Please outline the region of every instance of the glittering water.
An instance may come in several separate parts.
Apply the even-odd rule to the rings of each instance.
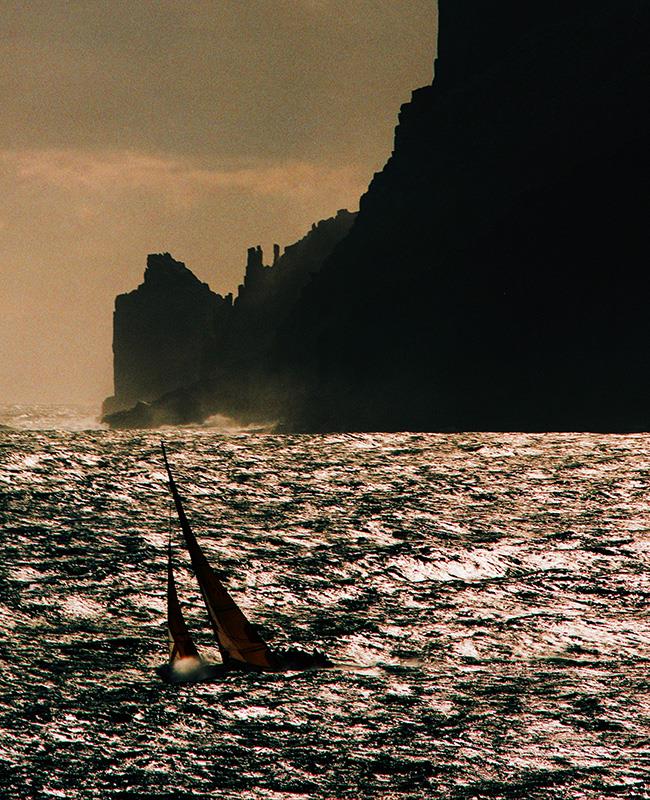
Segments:
[[[646,798],[650,796],[650,635],[648,614],[650,436],[542,435],[366,435],[288,436],[222,433],[211,429],[166,429],[164,437],[197,534],[209,558],[227,577],[230,590],[273,645],[319,646],[340,664],[331,670],[273,675],[232,675],[215,684],[172,686],[160,683],[154,669],[167,658],[164,627],[168,496],[159,451],[160,433],[116,433],[97,429],[71,410],[12,410],[1,413],[0,471],[0,798],[9,798],[459,798]],[[185,553],[176,534],[179,593],[202,652],[216,655]]]

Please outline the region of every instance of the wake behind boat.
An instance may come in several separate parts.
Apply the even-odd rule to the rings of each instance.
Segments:
[[[173,682],[212,680],[232,670],[280,672],[332,666],[328,658],[318,650],[309,653],[296,649],[272,650],[249,621],[220,581],[198,544],[185,513],[182,501],[172,474],[164,445],[160,443],[171,490],[184,538],[222,660],[222,664],[209,664],[202,659],[184,620],[175,585],[170,542],[168,554],[168,627],[170,646],[170,662],[159,670],[162,677]]]

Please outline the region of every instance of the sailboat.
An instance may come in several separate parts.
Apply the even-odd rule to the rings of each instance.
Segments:
[[[202,551],[188,521],[168,460],[164,444],[160,443],[171,491],[185,542],[208,615],[209,620],[222,660],[222,664],[208,664],[202,660],[184,619],[176,590],[170,542],[168,550],[168,627],[170,646],[170,660],[160,673],[168,680],[210,680],[232,670],[265,671],[273,672],[331,666],[329,659],[317,649],[310,653],[296,649],[272,650],[249,621],[221,582]]]

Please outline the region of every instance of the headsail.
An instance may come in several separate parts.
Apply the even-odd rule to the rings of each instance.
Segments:
[[[171,541],[168,546],[168,589],[167,593],[168,603],[168,629],[170,649],[170,663],[178,659],[189,658],[199,658],[199,653],[192,639],[184,619],[177,594],[173,571]]]
[[[173,497],[186,543],[207,610],[211,625],[225,664],[238,663],[265,670],[277,669],[276,660],[268,646],[247,619],[220,581],[204,555],[192,531],[184,511],[183,505],[170,469],[163,443],[162,451]]]

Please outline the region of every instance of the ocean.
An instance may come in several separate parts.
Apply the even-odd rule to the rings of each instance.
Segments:
[[[0,408],[0,798],[241,799],[245,800],[403,798],[650,798],[650,580],[650,435],[532,434],[415,434],[277,435],[228,427],[221,419],[200,427],[144,432],[113,432],[100,428],[91,409],[14,406]],[[171,523],[179,597],[202,654],[219,659],[174,516],[159,448],[163,438],[195,533],[231,593],[272,646],[318,647],[336,663],[332,669],[276,674],[233,674],[211,684],[168,685],[155,672],[166,660],[166,547]]]

